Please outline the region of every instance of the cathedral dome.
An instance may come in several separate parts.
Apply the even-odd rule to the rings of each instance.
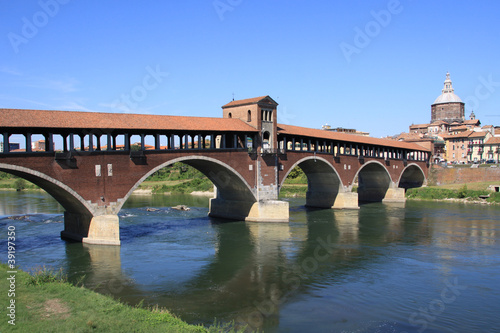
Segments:
[[[461,99],[455,94],[453,92],[451,93],[444,93],[437,98],[434,102],[433,104],[455,103],[463,103]]]
[[[463,103],[461,99],[454,93],[454,90],[452,86],[452,82],[450,78],[450,74],[448,72],[446,75],[446,79],[444,82],[444,87],[441,95],[437,97],[433,104],[433,105],[437,104],[452,103]]]

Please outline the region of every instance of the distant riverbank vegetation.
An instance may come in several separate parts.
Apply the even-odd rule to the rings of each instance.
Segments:
[[[134,307],[120,302],[109,296],[103,295],[82,287],[80,282],[75,285],[68,282],[62,271],[55,271],[44,267],[33,270],[30,274],[17,268],[13,281],[5,278],[0,280],[0,288],[7,293],[11,284],[15,284],[15,290],[10,298],[15,301],[9,310],[12,316],[4,316],[0,322],[0,332],[15,330],[21,332],[185,332],[237,332],[230,324],[218,324],[208,327],[197,325],[191,325],[177,318],[167,310],[157,306],[151,307],[144,306],[142,301]],[[12,271],[9,267],[2,263],[0,268],[3,272]]]
[[[481,201],[492,203],[500,203],[500,193],[490,191],[487,189],[489,185],[493,185],[494,182],[476,182],[478,183],[445,185],[441,186],[432,186],[408,189],[405,196],[409,199],[426,200],[443,200],[454,199],[464,201],[482,202]]]
[[[140,185],[140,189],[148,189],[155,193],[173,193],[188,194],[197,191],[208,192],[213,191],[213,184],[206,176],[196,169],[183,163],[175,163],[157,171],[150,176]]]
[[[27,189],[40,189],[39,187],[34,184],[23,179],[7,173],[1,172],[0,173],[0,189],[14,189],[18,191],[19,191]]]

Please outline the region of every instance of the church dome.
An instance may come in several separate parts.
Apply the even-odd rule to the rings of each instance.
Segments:
[[[462,101],[456,94],[452,93],[447,93],[441,95],[435,100],[433,104],[456,103],[462,103]]]
[[[456,103],[463,103],[461,99],[454,93],[454,90],[452,86],[452,82],[450,78],[450,74],[448,72],[446,75],[446,79],[444,82],[444,87],[441,95],[437,97],[433,104]]]

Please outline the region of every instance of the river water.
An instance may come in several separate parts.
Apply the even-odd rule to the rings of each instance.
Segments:
[[[268,332],[500,332],[500,206],[409,201],[405,204],[368,204],[355,211],[315,210],[304,208],[304,199],[290,199],[290,224],[230,222],[208,218],[208,198],[187,196],[132,196],[120,213],[121,246],[93,246],[62,241],[59,236],[63,226],[62,208],[44,192],[24,192],[2,191],[0,195],[0,224],[4,232],[0,246],[6,248],[8,226],[16,226],[17,263],[26,270],[44,265],[56,269],[63,268],[70,280],[133,304],[158,305],[166,308],[189,323],[212,324],[215,318],[223,322],[231,321]],[[179,204],[191,206],[191,211],[179,211],[169,208]]]

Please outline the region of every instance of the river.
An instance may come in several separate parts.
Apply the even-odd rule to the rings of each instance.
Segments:
[[[154,195],[150,196],[132,196],[120,212],[121,246],[93,246],[62,241],[59,236],[63,226],[63,209],[49,196],[42,192],[0,191],[0,224],[4,232],[0,246],[6,248],[8,226],[15,225],[17,242],[17,262],[25,271],[43,265],[57,269],[62,268],[72,282],[81,282],[87,287],[132,304],[158,305],[166,308],[187,322],[210,325],[215,319],[224,322],[232,321],[269,332],[500,332],[500,207],[470,204],[409,201],[405,204],[367,204],[356,210],[341,211],[305,209],[303,199],[287,199],[290,203],[290,223],[258,223],[230,222],[208,218],[208,199],[203,197]],[[179,211],[169,208],[179,204],[191,206],[191,211]]]

